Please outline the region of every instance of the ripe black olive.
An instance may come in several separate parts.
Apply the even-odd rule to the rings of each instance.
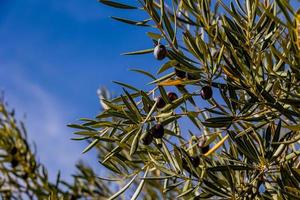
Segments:
[[[206,141],[207,141],[205,137],[201,138],[198,144],[198,146],[200,149],[202,154],[204,154],[208,152],[210,148],[209,145],[205,145]]]
[[[163,125],[159,124],[157,124],[153,127],[152,127],[151,131],[154,138],[162,138],[164,134],[164,129]]]
[[[161,44],[158,44],[154,49],[154,53],[153,51],[154,57],[158,60],[162,60],[166,57],[167,53],[167,50],[165,46]]]
[[[209,145],[206,146],[202,147],[201,148],[201,152],[202,154],[206,154],[210,149]]]
[[[190,80],[197,80],[198,79],[196,75],[191,73],[187,73],[187,79]]]
[[[177,98],[178,100],[178,98],[177,94],[173,92],[169,92],[167,95],[170,102],[172,102],[176,100]]]
[[[199,156],[194,156],[196,157],[191,157],[191,162],[194,167],[198,167],[200,163],[200,159]]]
[[[22,179],[26,180],[28,177],[29,176],[28,173],[24,173],[21,177],[22,177]]]
[[[207,100],[211,98],[213,93],[212,88],[209,86],[204,86],[201,91],[200,93],[201,97],[205,100]]]
[[[15,155],[17,152],[18,151],[16,147],[13,147],[10,152],[12,154],[10,155]]]
[[[149,133],[148,132],[142,140],[144,145],[150,145],[151,144],[153,140],[153,136]]]
[[[184,159],[182,159],[182,167],[187,170],[189,169],[187,161]]]
[[[70,200],[77,200],[81,198],[81,196],[80,195],[72,194],[70,198]]]
[[[14,158],[11,160],[11,167],[14,168],[18,166],[19,162],[19,161]]]
[[[161,96],[156,99],[157,103],[157,108],[161,109],[161,108],[165,107],[166,103]]]
[[[163,143],[157,143],[157,146],[159,149],[163,147],[162,144]]]
[[[176,68],[175,69],[175,75],[180,78],[186,78],[186,72],[183,71]]]

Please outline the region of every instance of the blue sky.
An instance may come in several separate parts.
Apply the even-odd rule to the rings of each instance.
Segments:
[[[120,87],[112,83],[112,80],[127,82],[142,87],[147,81],[144,76],[136,75],[127,69],[132,68],[141,68],[156,72],[160,63],[154,60],[151,55],[134,57],[120,56],[124,52],[148,48],[152,45],[150,40],[145,36],[146,29],[126,25],[112,20],[108,16],[134,17],[138,13],[114,9],[100,4],[95,0],[66,0],[62,1],[52,0],[45,1],[37,0],[0,0],[0,89],[5,91],[5,97],[11,108],[15,108],[19,118],[24,120],[28,129],[30,141],[37,143],[38,157],[49,169],[50,176],[54,178],[56,171],[61,170],[64,178],[68,178],[70,174],[74,172],[74,163],[80,158],[99,170],[96,159],[93,154],[81,155],[82,150],[86,144],[69,140],[72,136],[72,130],[66,127],[66,124],[73,122],[81,117],[93,117],[99,112],[99,105],[95,90],[100,86],[106,86],[115,93],[120,93]]]

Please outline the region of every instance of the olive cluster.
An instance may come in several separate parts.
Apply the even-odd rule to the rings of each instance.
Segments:
[[[164,134],[164,127],[160,124],[155,124],[157,125],[153,126],[143,139],[143,144],[145,145],[149,145],[153,142],[153,138],[162,138]],[[158,44],[154,49],[154,57],[158,60],[162,60],[166,57],[168,52],[166,47],[162,44]],[[192,80],[197,80],[197,78],[194,74],[185,72],[185,71],[179,69],[181,64],[177,64],[175,68],[175,74],[178,78]],[[184,169],[190,172],[192,172],[191,171],[188,166],[188,162],[185,160],[188,159],[193,166],[194,167],[198,167],[200,163],[200,157],[198,156],[192,156],[188,158],[184,158],[182,164]],[[208,85],[207,85],[201,88],[200,95],[204,100],[208,100],[212,97],[213,93],[212,88]],[[202,142],[200,141],[198,145],[202,154],[206,154],[209,150],[210,149],[209,145],[205,145],[205,140],[202,140]],[[164,100],[160,95],[156,100],[156,104],[158,109],[162,109],[166,106],[166,102]],[[176,93],[170,91],[167,95],[169,101],[172,102],[179,98],[178,97]]]
[[[162,97],[160,96],[156,99],[157,103],[157,108],[161,109],[165,107],[166,103]],[[178,98],[177,94],[173,92],[169,92],[167,95],[169,101],[172,102],[174,102],[177,98],[178,100]]]
[[[188,162],[187,163],[186,159],[190,159],[189,160],[193,167],[195,167],[195,168],[199,166],[200,162],[200,157],[198,156],[190,156],[187,158],[183,158],[183,160],[182,165],[184,169],[190,172],[191,172],[190,167],[189,169]],[[198,144],[198,145],[199,150],[200,148],[201,154],[206,154],[209,150],[210,149],[209,145],[206,145],[206,140],[205,138],[201,138]]]
[[[184,169],[196,177],[198,177],[198,175],[193,172],[190,168],[188,164],[187,159],[188,159],[193,167],[196,168],[200,165],[200,156],[198,155],[196,156],[189,156],[182,159],[182,165],[183,169]],[[208,152],[210,148],[209,149],[209,145],[203,146],[198,145],[198,147],[199,147],[202,154],[204,154]]]
[[[152,142],[154,138],[159,139],[161,139],[163,137],[164,133],[164,128],[162,124],[158,123],[159,124],[154,125],[150,130],[145,136],[142,140],[144,145],[150,145]]]
[[[162,60],[166,57],[168,52],[166,47],[164,45],[160,44],[158,44],[154,49],[154,57],[158,60]],[[179,78],[183,79],[186,78],[189,80],[193,80],[197,79],[194,74],[190,73],[187,73],[184,71],[177,68],[180,68],[180,64],[177,64],[175,70],[175,75]],[[213,94],[212,88],[211,87],[207,85],[208,86],[204,86],[201,90],[200,95],[204,100],[207,100],[211,98]],[[165,103],[161,97],[160,97],[158,105],[158,109],[160,107],[164,107],[165,105]],[[176,97],[178,96],[175,93]]]
[[[189,165],[187,161],[188,160],[189,160],[191,164],[194,167],[192,168],[197,168],[200,164],[200,157],[198,156],[189,156],[182,159],[182,165],[183,169],[184,169],[192,175],[198,178],[200,177],[192,170],[191,170]]]
[[[153,138],[160,139],[163,137],[164,133],[164,128],[162,124],[158,123],[159,124],[154,125],[150,130],[145,136],[142,140],[144,145],[149,145],[152,143],[153,139]],[[166,105],[166,103],[160,95],[156,100],[157,102],[157,108],[161,109],[162,108]],[[169,101],[172,102],[179,98],[178,97],[176,93],[172,92],[169,92],[167,95]]]

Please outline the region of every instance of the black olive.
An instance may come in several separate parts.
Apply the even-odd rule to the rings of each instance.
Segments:
[[[153,51],[154,57],[158,60],[162,60],[166,57],[167,53],[167,50],[165,46],[161,44],[158,44],[154,49],[154,53]]]
[[[206,100],[210,99],[212,96],[213,92],[211,87],[209,86],[204,86],[201,90],[200,94],[203,99]]]
[[[162,148],[162,146],[163,148],[162,143],[157,143],[157,147],[160,148]]]
[[[153,136],[149,133],[148,132],[142,140],[144,145],[150,145],[151,144],[153,140]]]
[[[175,69],[175,75],[180,78],[186,78],[186,72],[183,71],[176,68]]]
[[[178,98],[177,94],[173,92],[169,92],[167,96],[168,96],[169,101],[172,102],[176,100],[177,98],[178,100]]]
[[[13,158],[11,161],[11,167],[14,168],[18,166],[19,162],[17,159]]]
[[[196,75],[191,73],[187,73],[187,79],[190,80],[197,80],[198,79]]]
[[[21,177],[25,180],[28,178],[28,173],[24,173]]]
[[[157,124],[153,127],[152,127],[151,131],[154,138],[162,138],[164,134],[164,128],[161,124]]]
[[[196,157],[191,157],[191,162],[194,167],[198,167],[200,163],[200,159],[199,156],[194,156]]]
[[[182,159],[182,165],[183,169],[189,170],[188,164],[186,160],[184,159]]]
[[[157,108],[161,109],[161,108],[165,107],[166,103],[161,96],[156,99],[157,103]]]
[[[206,146],[202,147],[201,148],[201,152],[202,154],[206,154],[210,149],[209,145]]]
[[[12,154],[10,155],[15,155],[17,153],[18,149],[15,147],[13,147],[10,152]]]
[[[210,148],[209,145],[205,145],[206,141],[206,140],[205,136],[204,138],[201,138],[198,144],[198,146],[200,149],[202,154],[204,154],[208,152]]]
[[[76,200],[81,198],[81,196],[79,195],[72,194],[70,198],[70,200]]]

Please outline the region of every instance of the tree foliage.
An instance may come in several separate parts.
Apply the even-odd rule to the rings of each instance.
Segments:
[[[113,16],[116,21],[148,29],[147,35],[153,42],[156,48],[148,47],[144,50],[126,53],[123,55],[137,55],[154,53],[154,59],[161,60],[162,64],[156,75],[140,69],[135,71],[150,78],[151,91],[147,91],[125,83],[115,82],[123,87],[124,92],[118,97],[111,99],[101,99],[106,108],[93,119],[83,119],[79,124],[71,124],[70,127],[76,128],[77,139],[90,142],[84,152],[96,147],[101,153],[99,158],[101,164],[112,172],[108,179],[123,181],[123,187],[109,199],[114,199],[125,194],[126,198],[137,199],[138,195],[146,199],[175,198],[194,199],[299,199],[300,193],[299,147],[300,131],[300,53],[298,43],[297,15],[294,9],[296,1],[276,0],[215,1],[211,0],[138,0],[135,6],[108,0],[99,0],[103,4],[130,12],[142,12],[149,16],[144,19],[127,19]]]
[[[0,150],[1,154],[0,167],[0,199],[49,199],[53,200],[60,199],[70,200],[79,199],[104,199],[111,195],[110,191],[107,185],[100,180],[90,167],[86,166],[83,162],[80,162],[76,165],[77,173],[73,175],[73,182],[71,183],[61,179],[59,172],[55,182],[51,182],[48,176],[47,169],[36,159],[36,155],[28,141],[26,130],[24,124],[16,120],[14,116],[14,111],[8,111],[5,104],[1,100],[0,105]]]
[[[120,22],[148,29],[147,35],[154,45],[143,50],[125,53],[123,55],[140,55],[154,53],[153,57],[162,63],[155,74],[139,69],[132,70],[149,78],[152,89],[148,91],[122,82],[115,82],[123,87],[123,94],[113,98],[105,89],[99,89],[98,94],[103,110],[93,119],[82,118],[78,123],[68,125],[76,130],[74,140],[85,141],[89,144],[82,152],[86,153],[95,147],[101,166],[112,173],[100,178],[91,168],[80,162],[76,165],[77,170],[72,183],[61,180],[59,172],[55,183],[49,180],[45,166],[39,163],[31,146],[28,142],[25,128],[22,122],[15,121],[14,112],[9,112],[3,101],[0,102],[0,195],[1,199],[117,199],[121,197],[125,199],[218,199],[299,199],[300,193],[300,55],[300,14],[295,11],[296,1],[280,0],[236,0],[232,1],[212,0],[138,0],[135,6],[108,0],[99,0],[102,4],[129,12],[141,12],[148,16],[144,19],[128,19],[117,17],[111,17]]]

